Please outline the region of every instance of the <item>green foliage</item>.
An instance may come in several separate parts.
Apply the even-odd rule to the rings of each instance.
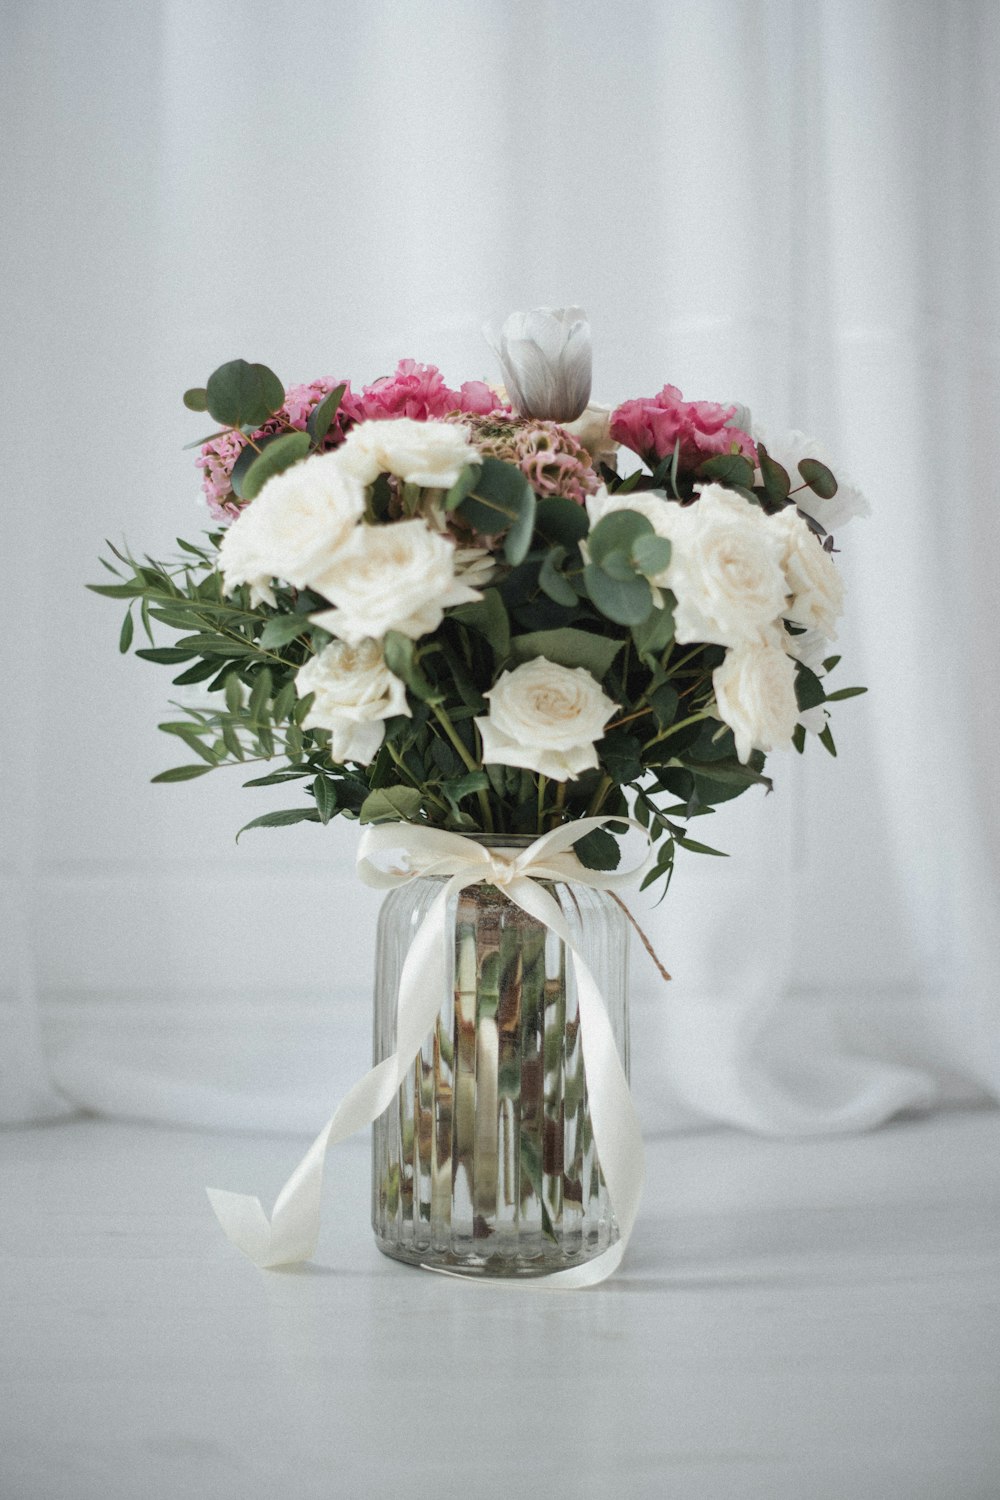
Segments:
[[[207,410],[216,421],[230,428],[257,428],[263,425],[273,413],[280,409],[284,400],[284,388],[281,381],[268,367],[239,359],[220,366],[209,378],[205,392]]]

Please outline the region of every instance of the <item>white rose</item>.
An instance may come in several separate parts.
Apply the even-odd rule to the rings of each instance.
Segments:
[[[595,742],[603,737],[605,725],[619,707],[603,691],[594,677],[583,668],[567,669],[541,656],[504,673],[486,696],[490,704],[489,716],[476,718],[482,742],[484,764],[501,764],[530,769],[557,781],[565,781],[599,765]]]
[[[311,617],[339,638],[356,645],[367,636],[379,639],[390,629],[416,639],[437,629],[447,607],[481,599],[482,593],[455,578],[455,548],[451,542],[418,518],[380,526],[359,525],[332,564],[312,585],[335,607]]]
[[[573,435],[587,452],[595,470],[601,462],[611,468],[615,466],[619,444],[610,437],[611,407],[590,402],[581,415],[573,421],[561,424],[564,430]]]
[[[315,700],[302,727],[326,729],[331,733],[331,756],[337,762],[351,761],[367,765],[372,761],[384,738],[386,719],[398,715],[411,716],[404,685],[386,666],[378,642],[366,638],[355,646],[335,640],[299,669],[294,681],[299,698],[314,692]]]
[[[766,644],[745,644],[729,650],[723,662],[712,674],[719,717],[733,730],[738,759],[746,764],[753,749],[767,751],[789,747],[799,716],[795,687],[795,664],[780,646],[773,641]]]
[[[363,484],[371,484],[380,473],[387,473],[422,487],[447,489],[454,485],[465,466],[481,461],[478,452],[469,442],[470,428],[461,424],[400,418],[364,422],[353,427],[337,452],[347,471]]]
[[[781,563],[784,541],[761,508],[719,485],[705,485],[695,503],[680,511],[670,565],[655,581],[670,588],[676,596],[675,639],[680,643],[708,642],[731,647],[765,640],[785,606],[786,585]]]
[[[817,441],[798,430],[769,434],[756,423],[752,435],[766,447],[769,456],[785,468],[796,491],[794,498],[798,508],[814,518],[828,532],[835,532],[854,517],[865,517],[871,514],[870,503],[852,479],[831,461],[826,451]],[[799,460],[813,458],[825,464],[835,475],[838,485],[837,493],[826,501],[808,488],[798,489],[801,480],[798,469]]]
[[[785,618],[810,630],[819,631],[829,639],[836,639],[835,622],[843,610],[844,583],[831,557],[808,525],[791,505],[770,518],[770,525],[783,540],[782,565],[790,598],[782,612]]]
[[[277,577],[298,588],[310,586],[317,575],[324,571],[350,536],[364,510],[364,488],[342,468],[336,452],[309,457],[270,479],[253,501],[243,509],[224,534],[219,551],[219,563],[227,594],[240,584],[250,584],[252,602],[276,603],[270,581]]]
[[[586,499],[586,508],[592,530],[605,515],[621,510],[635,511],[649,520],[656,534],[673,542],[682,534],[686,523],[685,512],[680,505],[654,492],[610,494],[604,485],[594,494]],[[660,586],[668,586],[669,569],[652,577],[649,581]],[[586,542],[583,546],[586,559]]]

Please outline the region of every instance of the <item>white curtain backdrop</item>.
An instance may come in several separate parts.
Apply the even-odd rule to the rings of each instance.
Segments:
[[[1000,644],[995,615],[1000,413],[1000,9],[990,0],[618,0],[516,0],[493,8],[471,0],[304,0],[284,10],[258,0],[9,0],[3,9],[5,627],[0,872],[0,1120],[42,1118],[76,1107],[204,1126],[312,1131],[367,1062],[376,897],[353,881],[354,826],[233,834],[281,794],[243,789],[233,769],[175,788],[147,784],[178,757],[154,725],[168,715],[169,673],[115,654],[118,607],[84,592],[105,536],[157,554],[206,525],[188,443],[202,431],[178,397],[228,357],[263,359],[290,382],[327,374],[365,384],[406,356],[440,364],[450,382],[495,374],[479,325],[518,307],[579,301],[594,325],[596,399],[614,402],[674,383],[690,398],[741,399],[766,423],[815,433],[870,495],[874,514],[837,537],[850,594],[839,683],[867,682],[870,696],[838,706],[836,763],[813,741],[805,757],[773,757],[776,792],[722,807],[696,834],[732,852],[729,861],[682,857],[667,901],[633,905],[675,978],[666,988],[636,950],[633,1084],[647,1129],[717,1120],[774,1133],[869,1128],[902,1109],[997,1097],[1000,1076],[997,956]]]

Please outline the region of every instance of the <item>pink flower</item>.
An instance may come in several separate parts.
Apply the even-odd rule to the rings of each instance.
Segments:
[[[417,420],[439,419],[455,411],[486,414],[503,408],[491,388],[482,381],[467,382],[457,391],[448,388],[439,369],[432,365],[421,365],[410,359],[400,360],[394,375],[382,378],[364,389],[360,401],[365,419],[375,420],[405,417]]]
[[[666,385],[657,396],[626,401],[612,413],[610,432],[612,438],[636,452],[651,468],[673,453],[676,442],[680,440],[678,467],[681,472],[689,472],[711,455],[730,453],[735,448],[756,463],[756,449],[750,436],[739,429],[725,425],[737,408],[709,402],[685,402],[676,386]]]
[[[286,390],[284,405],[276,416],[253,434],[256,439],[292,428],[305,431],[310,412],[337,386],[344,383],[345,390],[336,414],[324,440],[323,451],[339,446],[350,427],[363,418],[359,397],[350,390],[350,384],[326,376],[307,384],[290,387]],[[202,446],[196,464],[203,472],[202,488],[213,518],[221,522],[233,519],[241,509],[240,502],[233,492],[230,479],[233,468],[246,443],[246,438],[239,433],[230,432]]]
[[[601,481],[589,461],[589,456],[576,438],[555,422],[515,417],[504,411],[494,411],[484,415],[473,413],[452,413],[450,420],[459,421],[471,428],[471,442],[483,456],[492,457],[519,467],[539,497],[561,496],[582,504],[599,490]]]

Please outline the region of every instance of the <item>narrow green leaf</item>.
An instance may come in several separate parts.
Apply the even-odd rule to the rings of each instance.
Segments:
[[[153,784],[166,784],[191,780],[209,773],[215,767],[212,765],[196,764],[176,767],[158,774],[150,779]]]
[[[265,649],[279,648],[300,637],[312,629],[312,623],[306,615],[293,613],[284,615],[274,615],[267,623],[259,638],[258,645]]]
[[[864,686],[855,686],[853,687],[845,687],[827,695],[826,700],[828,702],[840,701],[867,693],[868,689]]]
[[[152,647],[148,648],[138,648],[135,654],[142,659],[156,663],[172,665],[191,660],[196,653],[190,650],[174,647]],[[213,665],[212,670],[216,670]]]
[[[831,756],[836,757],[837,751],[831,729],[828,723],[818,737]]]
[[[307,419],[306,430],[314,445],[320,446],[324,441],[337,413],[346,390],[346,384],[340,384],[329,392],[312,410]]]
[[[583,667],[598,680],[603,679],[625,642],[569,627],[536,632],[515,636],[511,641],[511,655],[518,664],[541,656],[566,668]]]
[[[312,788],[320,821],[325,826],[336,813],[338,807],[336,789],[332,781],[323,776],[317,776],[312,784]]]
[[[825,659],[822,664],[824,671],[827,673],[831,672],[839,663],[842,659],[840,655],[834,655]]]
[[[236,715],[240,714],[243,706],[243,693],[237,672],[228,672],[224,680],[223,688],[226,706],[230,713]]]
[[[119,639],[119,650],[122,654],[126,654],[131,646],[134,634],[134,623],[131,609],[124,618],[121,629]]]
[[[264,721],[267,703],[271,696],[273,679],[269,668],[264,667],[255,677],[250,693],[247,710],[249,719],[255,723]]]
[[[237,842],[242,834],[250,829],[261,828],[286,827],[303,821],[320,822],[319,813],[312,807],[279,810],[262,815],[242,827],[235,836]]]
[[[807,731],[803,725],[797,724],[793,732],[792,740],[794,747],[799,754],[803,753],[805,748]]]
[[[826,694],[820,679],[813,671],[802,663],[796,663],[795,689],[798,706],[800,711],[805,711],[821,704],[826,700]]]
[[[689,851],[719,857],[729,857],[726,853],[689,838],[680,834],[674,834],[675,841],[682,847]]]

